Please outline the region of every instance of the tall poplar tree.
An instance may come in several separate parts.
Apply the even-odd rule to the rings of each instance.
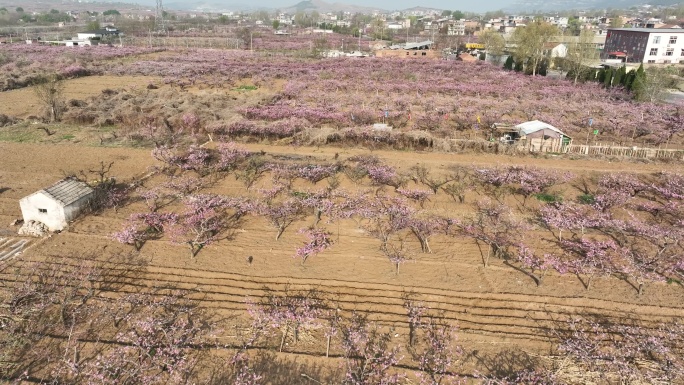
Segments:
[[[575,84],[581,79],[583,79],[586,73],[591,70],[590,64],[598,58],[597,51],[593,44],[594,32],[587,30],[582,30],[576,42],[569,44],[566,59],[566,64],[568,72],[573,75],[573,80]]]
[[[516,28],[512,37],[513,41],[516,46],[514,55],[517,61],[528,63],[532,66],[532,76],[536,75],[538,65],[546,58],[545,46],[558,32],[555,26],[537,19],[525,26]]]

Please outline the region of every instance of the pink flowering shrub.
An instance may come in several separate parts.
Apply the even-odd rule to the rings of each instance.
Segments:
[[[330,233],[323,229],[302,229],[298,232],[305,234],[308,240],[303,246],[296,249],[295,258],[298,258],[302,260],[302,265],[311,256],[316,255],[332,246],[333,242]]]

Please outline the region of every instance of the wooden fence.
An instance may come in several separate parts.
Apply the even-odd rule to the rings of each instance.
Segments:
[[[529,141],[524,141],[508,144],[496,141],[490,141],[467,139],[451,139],[451,149],[456,151],[463,150],[470,150],[499,153],[503,154],[535,152],[578,154],[592,156],[608,156],[642,158],[652,158],[684,160],[684,149],[667,149],[640,147],[636,146],[632,147],[609,145],[605,144],[583,145],[576,144],[564,145],[557,141],[544,141],[535,138]]]

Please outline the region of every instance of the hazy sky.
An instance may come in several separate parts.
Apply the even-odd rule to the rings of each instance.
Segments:
[[[356,5],[368,7],[376,7],[380,9],[393,10],[400,10],[420,6],[440,9],[459,10],[464,11],[477,12],[494,11],[510,5],[516,0],[481,0],[476,2],[470,1],[425,0],[323,0],[329,3],[334,3],[338,2],[344,4]],[[247,4],[258,7],[279,8],[286,8],[296,4],[301,0],[255,0],[248,3],[243,0],[235,0],[234,4],[240,3]]]
[[[426,0],[322,0],[328,3],[340,3],[389,10],[401,10],[418,6],[432,8],[464,11],[465,12],[478,12],[495,11],[506,7],[516,2],[516,0],[481,0],[476,2],[468,1]],[[302,0],[202,0],[197,2],[199,4],[211,4],[215,6],[222,5],[229,9],[242,5],[243,6],[238,8],[269,8],[271,9],[292,7]],[[167,4],[183,4],[183,8],[190,6],[192,9],[193,0],[163,0]],[[154,0],[138,0],[138,4],[154,5]]]

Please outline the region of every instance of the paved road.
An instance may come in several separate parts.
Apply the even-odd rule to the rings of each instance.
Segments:
[[[667,94],[664,100],[669,103],[676,104],[680,104],[684,105],[684,92],[678,91],[674,91]]]

